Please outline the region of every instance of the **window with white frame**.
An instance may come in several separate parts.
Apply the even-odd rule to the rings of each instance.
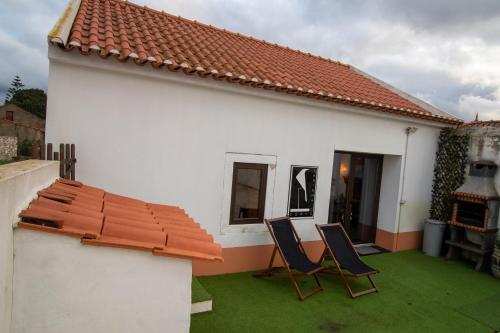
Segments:
[[[224,184],[224,191],[221,227],[222,232],[265,232],[265,225],[262,223],[265,218],[269,218],[272,212],[276,162],[276,156],[272,155],[267,155],[236,153],[226,153]]]

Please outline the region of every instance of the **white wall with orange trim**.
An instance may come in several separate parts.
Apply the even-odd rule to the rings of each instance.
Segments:
[[[0,332],[10,332],[12,311],[13,281],[14,244],[13,237],[13,227],[19,220],[18,215],[36,195],[37,191],[47,186],[55,180],[59,174],[59,166],[58,162],[31,160],[19,162],[0,166]]]
[[[191,76],[160,69],[91,56],[86,57],[74,52],[65,53],[50,47],[49,89],[47,123],[47,142],[75,142],[77,149],[77,177],[86,183],[149,201],[181,205],[224,247],[240,247],[270,244],[271,240],[264,228],[244,228],[228,233],[223,219],[225,166],[227,152],[268,156],[276,160],[271,209],[266,217],[277,217],[287,213],[290,165],[311,165],[319,167],[314,219],[296,220],[295,225],[304,240],[319,240],[313,224],[327,222],[334,151],[339,150],[382,154],[386,156],[379,214],[379,228],[392,233],[421,230],[429,208],[434,160],[440,124],[322,101]],[[419,130],[409,137],[405,193],[401,193],[402,162],[405,151],[405,129],[411,125]]]

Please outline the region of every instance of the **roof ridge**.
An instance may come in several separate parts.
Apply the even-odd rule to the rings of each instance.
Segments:
[[[183,17],[179,15],[175,15],[167,12],[146,6],[147,5],[142,6],[138,4],[131,2],[127,0],[110,0],[124,3],[127,5],[154,12],[163,15],[168,16],[174,19],[178,19],[187,22],[187,23],[199,25],[207,28],[226,33],[239,37],[246,38],[259,42],[263,43],[272,47],[282,50],[286,50],[294,52],[314,58],[323,60],[332,63],[339,65],[344,66],[350,69],[351,66],[338,60],[335,60],[298,49],[292,48],[288,46],[275,43],[249,35],[244,34],[223,28],[218,27],[213,25],[204,23],[196,20]]]

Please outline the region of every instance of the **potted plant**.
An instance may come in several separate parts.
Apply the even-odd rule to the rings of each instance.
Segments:
[[[451,193],[464,183],[465,168],[467,161],[468,145],[469,139],[467,135],[460,135],[456,133],[456,129],[450,128],[445,128],[440,133],[434,171],[434,177],[432,191],[432,198],[430,210],[430,217],[425,221],[423,243],[423,252],[430,256],[440,256],[442,245],[447,222],[451,216],[452,208],[452,200]]]

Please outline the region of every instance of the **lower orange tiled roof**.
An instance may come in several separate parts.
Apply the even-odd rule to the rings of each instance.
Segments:
[[[85,185],[80,182],[59,179],[49,187],[39,192],[38,197],[31,202],[28,208],[19,213],[22,220],[17,226],[23,228],[72,236],[81,238],[83,244],[151,251],[155,255],[180,257],[190,259],[200,259],[214,261],[223,261],[221,246],[215,243],[212,237],[181,208],[174,206],[151,204],[135,199],[107,192],[101,189]]]

